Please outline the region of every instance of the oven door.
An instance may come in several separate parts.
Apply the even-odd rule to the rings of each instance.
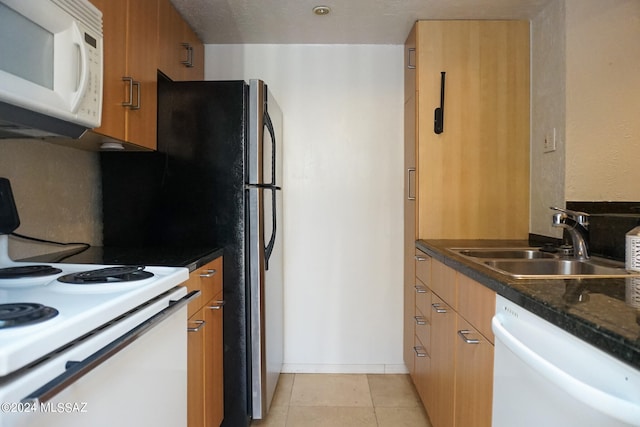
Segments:
[[[63,427],[161,426],[186,426],[187,420],[187,301],[197,295],[186,295],[185,287],[179,287],[155,299],[90,337],[46,361],[42,362],[5,384],[0,385],[0,402],[2,408],[0,427]]]

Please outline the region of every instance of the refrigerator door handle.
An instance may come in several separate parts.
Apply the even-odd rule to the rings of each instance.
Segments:
[[[265,110],[263,119],[264,121],[264,125],[267,129],[270,135],[271,142],[272,146],[271,155],[271,180],[270,185],[276,185],[276,142],[275,131],[270,117],[267,110]]]
[[[277,187],[271,187],[272,203],[272,232],[270,237],[268,243],[265,248],[265,269],[268,270],[269,268],[269,260],[271,256],[275,243],[277,227],[277,221],[276,214],[277,216],[276,201],[277,203],[276,196]]]

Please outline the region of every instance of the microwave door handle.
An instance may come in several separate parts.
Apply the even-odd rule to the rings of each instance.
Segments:
[[[76,113],[87,90],[89,82],[88,69],[87,63],[88,57],[87,49],[84,43],[82,33],[75,22],[73,22],[71,30],[71,36],[74,46],[77,46],[78,58],[79,63],[78,65],[80,78],[77,83],[77,90],[73,92],[70,102],[70,108],[73,113]]]

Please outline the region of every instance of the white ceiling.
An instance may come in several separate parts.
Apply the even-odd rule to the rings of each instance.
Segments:
[[[419,19],[531,19],[551,0],[171,0],[179,11],[206,44],[402,44],[415,21]],[[331,14],[317,17],[312,11],[313,7],[320,5],[331,7]]]

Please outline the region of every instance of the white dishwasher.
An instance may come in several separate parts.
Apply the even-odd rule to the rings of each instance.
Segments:
[[[506,299],[498,295],[492,326],[495,336],[493,421],[492,427],[566,427],[570,426],[599,427],[640,426],[640,372]]]

